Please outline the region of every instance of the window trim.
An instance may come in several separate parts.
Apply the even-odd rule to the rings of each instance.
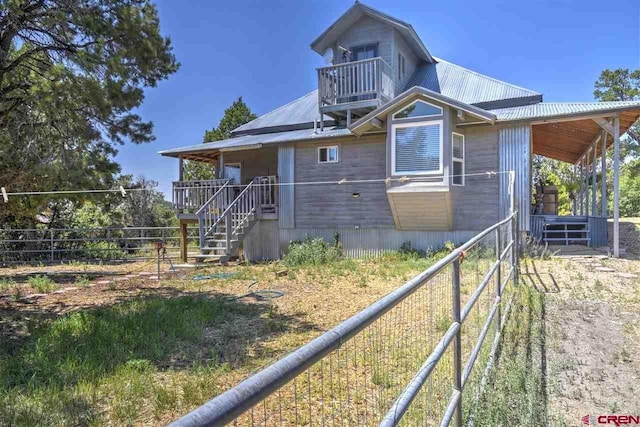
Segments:
[[[412,120],[426,118],[435,117],[439,117],[443,116],[444,112],[443,108],[439,106],[426,101],[419,99],[417,99],[409,104],[403,107],[392,115],[392,120]],[[440,110],[439,114],[426,115],[413,117],[396,117],[396,115],[415,104],[419,102],[424,103]]]
[[[462,183],[457,185],[454,181],[454,177],[452,175],[451,184],[453,186],[458,186],[462,187],[465,186],[465,180],[466,158],[466,146],[465,135],[457,132],[452,132],[451,147],[451,156],[452,162],[451,169],[452,173],[454,170],[453,165],[456,161],[462,163]],[[453,139],[454,135],[462,138],[462,158],[456,157],[454,155],[454,144]],[[451,174],[454,175],[454,173]]]
[[[444,170],[443,159],[444,161],[444,155],[443,151],[444,147],[443,128],[444,120],[427,120],[429,121],[397,123],[391,125],[391,171],[393,176],[410,175],[422,175],[427,176],[438,175],[442,175]],[[439,148],[440,153],[439,160],[439,169],[434,171],[408,171],[396,172],[396,129],[400,128],[430,126],[434,126],[439,125],[439,137],[440,141]]]
[[[340,158],[339,149],[339,145],[329,145],[325,146],[321,146],[317,147],[317,163],[320,164],[326,164],[339,163]],[[321,161],[320,158],[320,150],[323,149],[327,149],[327,159],[326,161]],[[336,152],[336,160],[329,160],[329,152],[328,150],[334,148],[335,148]]]

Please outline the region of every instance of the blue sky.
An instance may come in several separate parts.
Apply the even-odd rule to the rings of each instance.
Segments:
[[[177,179],[177,160],[157,155],[160,150],[200,143],[205,130],[217,125],[224,110],[240,95],[258,116],[313,90],[317,85],[315,68],[323,64],[322,57],[310,50],[309,43],[352,5],[352,1],[333,0],[295,1],[257,1],[158,0],[158,6],[162,32],[171,38],[176,56],[182,65],[179,71],[156,87],[146,91],[146,99],[139,112],[145,119],[154,121],[156,140],[150,144],[122,146],[116,160],[123,166],[123,173],[141,174],[160,182],[160,189],[170,195],[171,181]],[[411,23],[433,55],[484,74],[543,93],[545,101],[593,101],[593,84],[603,68],[640,68],[640,0],[614,0],[607,2],[588,0],[512,0],[473,2],[466,0],[366,0],[366,4]]]

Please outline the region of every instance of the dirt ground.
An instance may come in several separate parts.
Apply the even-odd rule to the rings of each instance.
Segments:
[[[525,260],[522,266],[523,280],[545,294],[543,317],[546,333],[545,347],[546,357],[546,374],[549,418],[552,425],[579,425],[582,417],[588,415],[640,414],[639,382],[640,373],[640,221],[624,219],[621,223],[621,241],[627,252],[624,259],[613,259],[594,251],[572,248],[562,248],[556,256],[548,260]]]

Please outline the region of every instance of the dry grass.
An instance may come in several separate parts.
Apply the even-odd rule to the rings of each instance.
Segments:
[[[112,266],[78,265],[21,269],[3,269],[0,290],[0,424],[33,425],[109,425],[132,424],[155,425],[168,422],[235,384],[247,375],[266,365],[372,303],[432,264],[435,259],[391,255],[375,260],[342,260],[323,267],[303,267],[292,269],[283,277],[275,277],[283,265],[275,264],[207,268],[196,273],[205,275],[227,273],[229,277],[193,281],[194,272],[159,282],[132,273],[155,270],[153,263]],[[54,283],[56,289],[68,289],[31,299],[21,298],[37,291],[36,282]],[[248,286],[257,281],[251,291],[270,289],[283,292],[283,297],[267,300],[249,294]],[[95,284],[106,276],[112,283]],[[47,279],[33,279],[37,274]]]

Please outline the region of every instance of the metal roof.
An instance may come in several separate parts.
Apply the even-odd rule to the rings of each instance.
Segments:
[[[542,95],[537,92],[495,79],[467,69],[438,58],[434,58],[437,62],[421,66],[414,74],[406,86],[405,90],[413,86],[421,86],[467,104],[472,104],[484,108],[491,108],[491,105],[482,105],[485,104],[494,103],[496,107],[500,107],[499,103],[509,100],[517,105],[528,104],[542,101]]]
[[[543,99],[540,93],[526,89],[488,77],[442,60],[438,58],[439,63],[425,65],[416,72],[405,88],[407,90],[414,86],[420,86],[465,104],[471,104],[486,109],[492,106],[499,107],[501,102],[519,105],[539,102]],[[277,128],[285,126],[313,128],[313,121],[320,119],[317,90],[316,90],[261,116],[254,120],[235,129],[233,135],[240,135],[250,133],[264,133],[282,130]],[[330,125],[334,124],[331,118],[325,115],[323,120]]]
[[[248,133],[258,133],[257,130],[261,133],[270,131],[270,128],[283,126],[304,125],[309,128],[313,126],[313,121],[320,119],[318,103],[318,91],[316,90],[273,110],[233,130],[233,135],[240,135]],[[324,120],[332,123],[334,119],[325,115]]]
[[[538,119],[553,118],[563,116],[579,115],[602,112],[605,113],[623,110],[635,107],[640,109],[640,101],[614,101],[610,102],[545,102],[529,105],[488,110],[492,113],[496,115],[498,121],[531,120]]]
[[[180,154],[195,153],[216,150],[227,150],[231,151],[243,147],[299,141],[309,141],[327,138],[353,136],[351,132],[345,128],[325,128],[323,132],[319,130],[315,133],[310,129],[252,135],[246,135],[219,141],[198,144],[159,152],[162,156],[178,157]]]

